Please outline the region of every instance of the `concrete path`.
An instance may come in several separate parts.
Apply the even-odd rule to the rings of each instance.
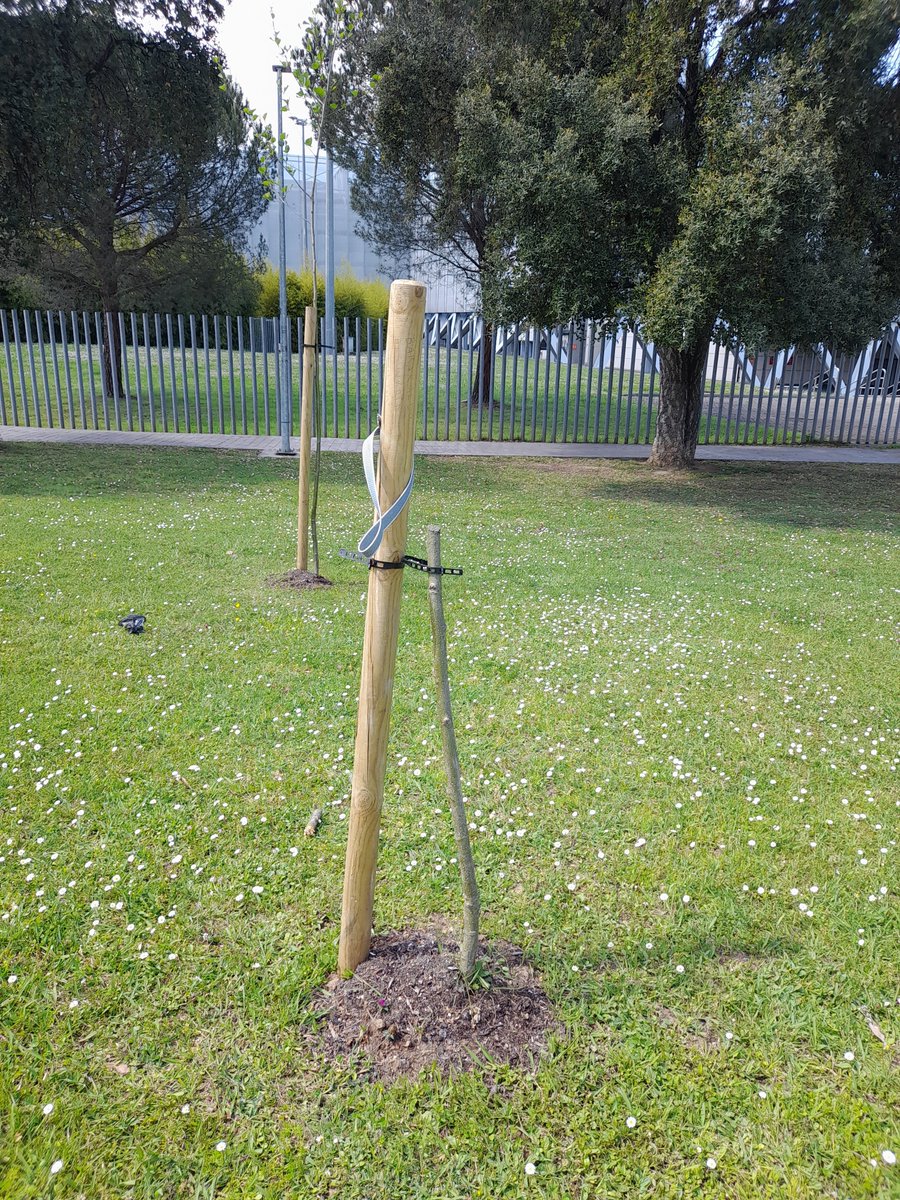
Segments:
[[[45,429],[0,425],[0,441],[90,445],[147,446],[161,448],[200,448],[231,451],[255,451],[262,457],[274,457],[279,446],[279,438],[268,436]],[[576,443],[540,443],[485,441],[417,441],[416,453],[429,456],[616,459],[646,460],[650,449],[648,445],[627,445]],[[900,448],[878,448],[858,446],[825,446],[821,445],[769,446],[718,445],[698,447],[698,460],[804,463],[887,464],[900,465]],[[363,442],[355,439],[324,438],[322,444],[326,451],[359,452]]]

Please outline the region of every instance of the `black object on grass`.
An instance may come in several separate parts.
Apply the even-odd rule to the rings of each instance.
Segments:
[[[126,629],[126,631],[133,634],[141,634],[145,626],[145,616],[141,614],[132,613],[118,620],[118,624]]]

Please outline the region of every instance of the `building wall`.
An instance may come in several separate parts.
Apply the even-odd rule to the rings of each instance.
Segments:
[[[335,265],[338,272],[347,267],[359,278],[380,279],[388,283],[394,278],[414,277],[423,281],[428,288],[428,311],[455,311],[472,308],[471,289],[447,267],[435,262],[426,263],[414,260],[385,262],[356,230],[359,220],[350,203],[350,173],[343,168],[334,166]],[[301,156],[288,155],[286,159],[286,257],[288,270],[299,270],[304,264],[303,164]],[[316,259],[321,273],[325,267],[326,205],[326,163],[324,155],[319,160],[318,177],[314,179],[313,153],[309,152],[306,158],[306,187],[308,198],[315,192]],[[263,238],[265,258],[277,268],[279,205],[276,199],[267,209],[251,236],[253,247]],[[307,220],[312,209],[307,200]]]

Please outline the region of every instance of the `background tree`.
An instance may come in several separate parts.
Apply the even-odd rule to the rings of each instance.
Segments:
[[[496,215],[493,165],[463,152],[465,121],[472,97],[481,93],[496,75],[512,69],[519,46],[530,45],[535,52],[569,54],[558,34],[562,5],[478,3],[467,0],[321,0],[309,35],[297,55],[307,74],[306,101],[334,159],[353,173],[351,201],[361,220],[359,230],[388,260],[403,261],[415,256],[453,271],[468,282],[476,307],[481,307],[483,282]],[[327,122],[321,126],[323,80],[313,65],[329,30],[341,27],[341,52],[334,65]],[[473,398],[490,395],[493,326],[487,313]]]
[[[139,10],[106,3],[68,1],[63,4],[16,4],[0,12],[0,170],[4,197],[11,197],[5,229],[2,271],[8,277],[26,273],[48,301],[116,313],[127,303],[151,306],[179,295],[191,298],[188,277],[233,272],[249,231],[266,204],[266,135],[247,118],[239,91],[222,76],[207,27],[218,6],[194,10],[181,6],[184,21],[151,33],[138,22]],[[111,362],[118,362],[117,321],[110,321],[113,332]]]
[[[480,163],[494,162],[497,205],[488,293],[498,311],[547,321],[622,313],[640,318],[661,359],[658,423],[651,462],[679,467],[692,463],[698,438],[703,373],[710,337],[760,344],[858,343],[894,314],[900,295],[900,109],[897,82],[897,9],[894,0],[764,0],[701,4],[677,0],[638,0],[621,13],[624,24],[619,50],[603,72],[523,57],[517,72],[498,79],[469,106],[464,152]]]

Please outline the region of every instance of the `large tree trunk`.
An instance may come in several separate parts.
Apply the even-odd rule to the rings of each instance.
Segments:
[[[103,352],[102,356],[104,377],[104,382],[108,396],[112,398],[117,395],[120,399],[124,396],[122,362],[122,349],[118,307],[112,310],[107,306],[103,316]]]
[[[660,362],[660,391],[656,432],[649,461],[651,466],[662,468],[686,468],[693,465],[698,440],[702,401],[702,385],[709,342],[705,339],[685,349],[657,346]]]
[[[482,335],[479,349],[477,369],[472,385],[470,404],[478,406],[486,404],[490,415],[492,403],[492,389],[491,384],[493,373],[495,350],[494,342],[495,340],[493,323],[485,319],[482,326]]]

